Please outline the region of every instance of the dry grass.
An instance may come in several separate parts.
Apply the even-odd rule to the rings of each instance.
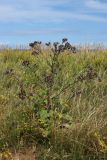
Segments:
[[[36,56],[31,55],[30,51],[3,50],[0,54],[0,149],[2,160],[6,154],[5,160],[13,159],[22,160],[26,159],[30,160],[98,160],[107,160],[107,131],[106,133],[107,125],[107,51],[105,50],[94,52],[88,52],[82,51],[82,53],[72,54],[61,54],[57,57],[50,56],[49,51],[45,50],[43,54]]]
[[[32,149],[26,149],[22,154],[22,150],[20,153],[16,153],[16,154],[12,156],[14,160],[37,160],[34,152]]]

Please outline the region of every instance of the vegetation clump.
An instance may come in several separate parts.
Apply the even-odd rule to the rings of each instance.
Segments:
[[[71,45],[68,41],[68,39],[67,38],[63,38],[62,41],[62,43],[56,42],[55,41],[52,45],[51,42],[49,42],[45,43],[46,46],[51,47],[51,51],[55,54],[56,53],[61,53],[65,51],[69,51],[71,53],[76,53],[76,47]],[[42,42],[40,41],[34,41],[33,43],[29,43],[29,45],[32,49],[32,53],[33,55],[37,55],[41,53],[42,51]]]
[[[0,158],[8,160],[14,158],[19,152],[24,153],[27,149],[26,155],[28,153],[33,155],[33,159],[42,160],[96,160],[107,159],[107,86],[107,51],[105,50],[93,52],[86,52],[82,50],[79,54],[66,54],[69,53],[73,53],[68,41],[65,37],[60,44],[56,42],[52,44],[47,42],[47,47],[44,49],[40,47],[40,52],[33,54],[31,50],[22,51],[12,50],[2,50],[0,54],[0,127]],[[30,44],[31,47],[35,45],[41,46],[41,42],[35,42],[35,44]],[[67,45],[70,47],[65,49]]]

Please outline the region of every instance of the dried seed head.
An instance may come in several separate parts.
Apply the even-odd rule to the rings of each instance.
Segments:
[[[93,70],[94,68],[89,64],[87,67],[88,70]]]
[[[42,44],[41,40],[40,42],[39,40],[38,44]]]
[[[68,41],[68,39],[67,38],[63,38],[62,41],[62,43],[64,43]]]
[[[46,75],[45,77],[45,81],[50,87],[52,85],[53,81],[53,77],[50,73],[50,75]]]
[[[59,44],[58,49],[59,54],[60,52],[64,52],[65,48],[65,46],[64,45],[60,45]]]
[[[71,51],[74,53],[76,53],[76,47],[72,46],[71,47]]]
[[[59,42],[55,42],[54,41],[53,46],[58,46]]]
[[[23,87],[23,83],[21,81],[20,86],[20,91],[18,95],[21,100],[24,100],[26,97],[26,93]]]
[[[88,79],[93,79],[98,77],[98,75],[94,68],[90,65],[88,65],[86,71],[87,72],[86,75]]]
[[[77,81],[79,81],[83,82],[85,80],[85,76],[82,72],[77,78]]]
[[[68,42],[66,42],[65,45],[65,49],[71,49],[71,44]]]
[[[26,93],[23,89],[23,92],[21,89],[21,91],[18,95],[21,100],[24,100],[26,97]]]
[[[47,46],[50,46],[52,44],[49,42],[44,44]]]
[[[13,73],[13,69],[7,69],[4,74],[7,75],[12,75]]]
[[[34,41],[33,43],[29,43],[29,45],[32,49],[35,45],[43,43],[40,41]]]
[[[43,43],[40,41],[34,41],[34,45],[39,44]]]
[[[28,65],[29,67],[30,62],[26,60],[27,61],[24,61],[23,60],[22,65],[27,67]]]
[[[34,43],[29,43],[29,46],[33,48],[34,47]]]
[[[53,44],[54,48],[53,50],[56,54],[58,51],[58,46],[59,42],[54,42]]]
[[[34,41],[34,45],[38,44],[38,41]]]

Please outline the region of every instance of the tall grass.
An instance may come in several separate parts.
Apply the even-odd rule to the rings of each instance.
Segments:
[[[71,54],[63,53],[56,57],[48,52],[44,50],[44,53],[37,56],[33,56],[30,51],[22,51],[7,49],[9,50],[2,50],[0,54],[0,145],[1,157],[5,156],[5,152],[7,155],[7,160],[9,155],[6,151],[13,153],[16,151],[23,150],[24,148],[35,147],[36,156],[38,160],[51,160],[49,159],[58,160],[96,160],[107,159],[107,51],[105,50],[93,52],[88,52],[82,51],[81,53]]]

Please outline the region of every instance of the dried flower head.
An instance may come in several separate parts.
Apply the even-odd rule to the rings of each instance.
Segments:
[[[74,53],[76,53],[76,47],[75,46],[71,46],[71,51]]]
[[[20,91],[18,95],[21,100],[24,100],[27,96],[25,91],[23,87],[23,83],[21,81],[20,86]]]
[[[53,84],[53,77],[50,73],[49,75],[45,75],[45,79],[44,79],[46,83],[50,86]]]
[[[63,45],[59,45],[58,47],[58,51],[59,53],[64,51],[65,50],[65,46]]]
[[[34,47],[34,43],[29,43],[30,48],[31,47]]]
[[[65,49],[71,49],[71,44],[68,42],[66,42],[65,45]]]
[[[21,100],[24,100],[26,97],[26,92],[23,90],[22,89],[18,95]]]
[[[49,42],[44,44],[47,46],[50,46],[52,44]]]
[[[39,55],[37,54],[41,53],[41,43],[43,42],[39,41],[34,41],[34,42],[29,44],[29,45],[32,49],[32,55]]]
[[[68,39],[67,38],[63,38],[62,41],[62,43],[64,43],[68,41]]]
[[[30,63],[27,59],[26,61],[24,61],[23,60],[22,65],[27,67],[27,65],[28,67]]]
[[[11,68],[12,69],[7,69],[4,74],[7,75],[12,75],[13,73],[13,69]]]

